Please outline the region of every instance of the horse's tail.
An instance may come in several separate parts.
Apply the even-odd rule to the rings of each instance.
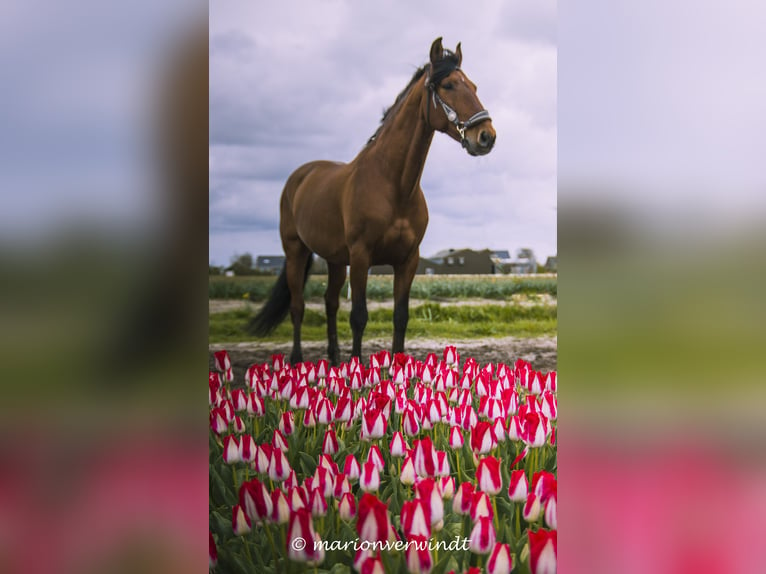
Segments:
[[[268,335],[273,332],[276,328],[286,317],[289,311],[291,298],[288,287],[287,278],[286,264],[284,264],[280,274],[270,293],[269,298],[256,316],[251,319],[247,328],[248,333],[258,337],[263,337]],[[306,284],[313,258],[313,254],[310,254],[305,268],[303,284]]]

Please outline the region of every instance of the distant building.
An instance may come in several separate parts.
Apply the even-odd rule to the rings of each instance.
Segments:
[[[440,271],[436,274],[493,274],[498,270],[492,258],[492,252],[488,249],[480,251],[475,251],[471,249],[449,249],[441,251],[429,258],[433,262],[441,266]]]
[[[548,272],[557,273],[557,256],[549,256],[546,261],[544,267]]]
[[[256,260],[255,267],[256,271],[267,272],[276,274],[280,273],[285,262],[285,257],[282,255],[268,255],[266,256],[258,256]]]
[[[532,274],[537,272],[537,262],[533,250],[529,248],[520,248],[517,252],[516,257],[509,262],[509,272],[515,274]]]

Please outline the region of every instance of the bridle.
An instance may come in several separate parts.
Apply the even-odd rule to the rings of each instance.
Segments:
[[[473,115],[467,120],[463,122],[459,121],[457,112],[441,99],[437,92],[437,86],[427,76],[426,81],[427,87],[430,93],[434,108],[437,108],[437,101],[444,111],[447,118],[456,128],[461,138],[461,144],[465,149],[468,145],[465,136],[466,130],[486,120],[491,120],[488,110],[483,109]],[[430,122],[430,106],[427,106],[427,122]],[[461,69],[457,67],[453,69],[458,71]]]

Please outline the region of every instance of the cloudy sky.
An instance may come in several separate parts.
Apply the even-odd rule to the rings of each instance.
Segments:
[[[462,41],[464,71],[478,86],[478,96],[490,112],[498,135],[494,151],[486,157],[471,157],[446,135],[436,134],[421,180],[431,219],[420,251],[425,257],[449,246],[514,250],[529,246],[541,260],[556,253],[557,29],[556,2],[480,1],[471,3],[443,1],[367,3],[338,0],[270,2],[234,1],[210,3],[210,262],[225,265],[234,253],[277,254],[282,252],[278,229],[278,202],[284,182],[294,169],[312,159],[352,160],[378,126],[382,114],[408,82],[415,69],[426,62],[431,42],[440,35],[450,50]]]

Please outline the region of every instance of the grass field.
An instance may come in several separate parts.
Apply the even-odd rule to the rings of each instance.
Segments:
[[[440,276],[434,277],[418,276],[415,280],[411,294],[412,299],[427,302],[411,306],[407,338],[459,339],[491,337],[534,337],[555,335],[557,328],[557,307],[555,300],[557,281],[555,276]],[[247,300],[253,303],[239,309],[209,314],[209,342],[214,343],[234,343],[254,340],[246,331],[247,323],[260,307],[274,282],[274,277],[231,278],[210,277],[210,298]],[[391,307],[370,309],[365,338],[390,337],[393,332],[393,313]],[[306,341],[323,341],[326,337],[326,320],[324,311],[306,308],[301,336]],[[393,299],[391,276],[371,276],[368,286],[368,298],[373,301],[389,301]],[[327,278],[320,276],[310,278],[305,291],[308,301],[322,300]],[[264,341],[285,342],[292,339],[292,327],[288,318]],[[338,315],[338,334],[341,339],[350,339],[349,312],[341,308]],[[544,302],[539,298],[540,294],[553,295],[553,304]],[[517,303],[520,296],[526,304],[508,304],[513,299]],[[461,305],[459,302],[473,299],[472,304]]]
[[[411,298],[424,300],[477,298],[499,300],[504,300],[515,294],[557,294],[557,277],[553,275],[516,276],[510,275],[458,275],[454,276],[416,276],[411,291]],[[246,298],[252,301],[264,301],[277,277],[271,276],[237,277],[209,276],[209,299],[239,299]],[[367,291],[367,299],[379,301],[393,299],[393,280],[391,275],[374,275],[369,277]],[[326,276],[311,276],[306,284],[305,293],[307,299],[322,298],[328,281]],[[345,283],[342,293],[347,293],[348,283]]]

